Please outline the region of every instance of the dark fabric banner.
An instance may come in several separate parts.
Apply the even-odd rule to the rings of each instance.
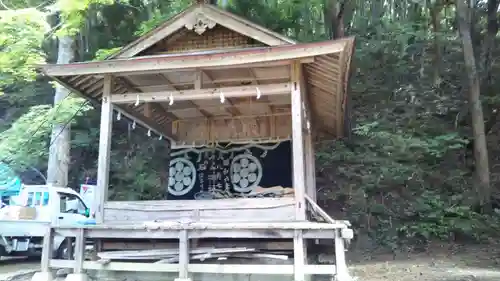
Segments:
[[[271,187],[275,186],[292,187],[292,176],[291,145],[290,141],[276,143],[237,145],[221,145],[211,148],[191,148],[176,150],[172,150],[169,170],[168,199],[188,200],[193,199],[208,199],[207,194],[219,191],[231,197],[244,193],[249,193],[257,187]]]

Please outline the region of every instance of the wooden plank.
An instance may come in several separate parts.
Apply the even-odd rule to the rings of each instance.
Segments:
[[[221,66],[216,65],[208,67],[202,67],[203,71],[222,70],[231,70],[235,69],[240,70],[243,68],[253,68],[268,69],[277,67],[288,66],[294,61],[299,61],[303,64],[309,64],[315,62],[314,57],[306,57],[302,58],[289,60],[282,60],[262,62],[251,63],[243,64],[227,65]],[[114,75],[118,77],[121,76],[139,75],[150,74],[158,74],[159,70],[151,69],[150,70],[136,71],[130,71],[117,73]],[[196,68],[174,69],[169,69],[161,70],[161,73],[172,73],[181,71],[182,72],[191,72],[197,70],[201,68],[194,67]],[[93,76],[98,77],[105,75],[100,73]]]
[[[44,235],[42,248],[41,267],[41,271],[44,272],[51,272],[50,267],[50,260],[52,259],[54,247],[53,246],[54,231],[53,231],[52,227],[48,226],[46,228],[46,232]]]
[[[314,202],[316,202],[317,195],[316,180],[315,159],[314,144],[312,140],[312,132],[310,131],[306,133],[304,141],[305,147],[305,159],[306,165],[305,163],[306,171],[306,195]]]
[[[97,187],[94,192],[94,200],[92,208],[92,212],[95,217],[96,223],[104,223],[104,203],[106,202],[108,194],[110,160],[111,154],[111,144],[113,116],[113,105],[111,102],[111,97],[113,81],[111,75],[106,75],[104,79],[104,85],[101,112],[100,130],[99,149],[98,162],[97,181]]]
[[[272,209],[292,205],[294,204],[294,199],[290,197],[283,197],[281,198],[241,198],[229,199],[207,200],[171,200],[119,201],[110,201],[106,202],[105,207],[107,209],[116,209],[128,211],[131,210],[137,210],[166,211],[188,211],[192,212],[194,210],[218,210],[241,209],[245,210],[252,209]]]
[[[338,230],[336,232],[336,236],[334,240],[335,246],[335,262],[337,270],[337,279],[340,280],[351,280],[348,270],[345,255],[345,244],[344,239],[341,238],[341,232],[342,231]]]
[[[133,103],[139,100],[139,102],[168,102],[172,96],[174,103],[177,101],[191,101],[209,99],[219,99],[222,92],[225,98],[245,97],[254,96],[256,95],[256,86],[238,86],[236,87],[228,87],[186,90],[177,90],[154,92],[142,92],[119,94],[112,94],[111,99],[112,103],[118,104],[129,103]],[[290,83],[281,83],[279,84],[260,85],[259,88],[263,96],[270,95],[290,95],[291,87]]]
[[[204,221],[175,220],[173,221],[145,221],[141,224],[137,224],[137,222],[133,222],[117,224],[78,225],[63,225],[56,227],[57,231],[68,229],[74,231],[81,228],[91,230],[95,230],[99,229],[106,230],[122,230],[126,231],[139,230],[143,231],[162,230],[170,230],[174,231],[183,230],[226,230],[230,231],[237,230],[294,230],[298,229],[307,230],[327,230],[342,229],[347,227],[344,222],[332,223],[327,223],[304,221],[289,221],[247,222],[246,220],[236,221],[232,220]],[[74,234],[69,236],[75,237]]]
[[[294,229],[285,229],[271,230],[267,229],[235,230],[223,230],[219,229],[213,230],[208,229],[204,230],[189,230],[189,239],[212,238],[245,239],[292,239],[294,236]],[[117,229],[88,229],[86,236],[90,238],[121,239],[141,239],[145,240],[152,239],[178,239],[178,231],[162,230],[157,230],[133,229],[129,230]],[[334,239],[334,230],[328,229],[314,229],[312,230],[304,230],[303,235],[305,239]],[[57,232],[67,236],[74,236],[74,230],[66,229],[61,229]]]
[[[290,138],[291,133],[291,114],[286,112],[281,113],[275,113],[270,116],[263,115],[243,116],[235,116],[215,117],[210,119],[200,118],[180,120],[175,123],[176,129],[176,135],[179,141],[183,141],[191,144],[194,142],[198,144],[207,142],[215,139],[220,142],[224,140],[228,140],[233,143],[236,141],[252,140],[256,141],[261,140],[276,141],[277,139],[281,140]],[[274,134],[270,134],[269,126],[272,118],[276,124]],[[210,127],[206,124],[210,120]]]
[[[189,272],[194,273],[234,274],[252,274],[275,275],[293,275],[294,269],[293,265],[245,264],[189,264],[188,268]],[[92,261],[84,261],[84,269],[95,270],[141,272],[178,272],[179,268],[179,264],[138,263],[126,262],[111,262],[104,265],[98,262]],[[337,272],[335,265],[306,265],[303,269],[305,274],[312,275],[333,275]],[[74,261],[62,260],[51,260],[50,265],[54,268],[72,268]]]
[[[257,222],[262,221],[295,221],[294,200],[265,200],[258,202],[262,199],[237,199],[233,202],[229,200],[220,199],[222,200],[197,200],[189,201],[185,200],[181,201],[170,200],[158,205],[122,204],[115,202],[109,202],[105,204],[105,222],[114,223],[124,223],[139,222],[157,220],[177,220],[189,218],[194,220],[193,214],[193,210],[199,210],[198,216],[198,220],[212,221],[217,220]],[[216,205],[220,201],[220,206]],[[274,198],[265,198],[268,199],[276,199]],[[250,205],[255,203],[255,206]]]
[[[181,230],[179,234],[179,278],[182,279],[186,279],[190,276],[188,276],[189,270],[188,272],[190,256],[189,242],[188,231],[186,230]]]
[[[275,251],[280,250],[289,250],[293,248],[293,241],[271,240],[250,240],[246,239],[242,240],[228,240],[224,241],[208,239],[199,239],[197,247],[202,248],[210,247],[221,248],[250,247],[259,250]],[[177,241],[173,242],[163,241],[146,241],[142,240],[138,241],[133,240],[123,241],[105,240],[103,243],[103,251],[108,250],[136,250],[159,249],[175,249],[179,247]]]
[[[292,157],[293,165],[293,185],[295,193],[295,198],[296,220],[306,220],[305,199],[305,181],[304,148],[303,124],[303,110],[302,106],[303,102],[303,94],[301,90],[301,77],[303,74],[301,68],[303,67],[298,63],[291,64],[292,90],[291,98],[292,116],[292,150],[293,159]]]
[[[307,250],[304,239],[303,232],[302,230],[295,230],[294,233],[294,281],[305,281],[306,275],[304,270],[306,265],[307,259]]]
[[[63,76],[107,74],[148,71],[160,72],[166,70],[219,67],[271,62],[283,60],[293,60],[336,53],[343,51],[349,39],[341,39],[341,40],[307,43],[274,47],[254,48],[232,51],[224,51],[202,52],[191,54],[148,56],[126,59],[122,59],[103,61],[84,62],[68,64],[62,64],[42,65],[38,67],[47,75],[52,76]]]
[[[304,120],[303,115],[304,113],[303,108],[304,104],[303,79],[302,65],[298,63],[291,64],[292,94],[291,100],[292,116],[292,123],[293,177],[293,183],[295,198],[296,220],[306,220],[306,204],[305,200],[306,186],[306,173],[304,159],[305,152],[304,147],[303,124]],[[305,274],[304,269],[307,259],[307,250],[302,230],[296,229],[294,235],[294,281],[305,281]]]
[[[218,249],[213,247],[199,248],[193,249],[189,251],[186,251],[186,256],[182,257],[182,253],[185,249],[181,250],[177,249],[162,249],[146,250],[126,251],[122,251],[102,252],[97,255],[102,259],[113,260],[147,260],[162,259],[175,256],[181,259],[189,259],[189,255],[208,254],[221,254],[236,253],[255,252],[255,249],[251,248],[241,247],[243,248],[222,248]],[[187,236],[183,237],[187,239]],[[179,259],[175,260],[179,262]]]
[[[85,230],[80,228],[77,232],[75,242],[75,249],[74,247],[75,253],[75,262],[74,273],[78,274],[83,273],[83,265],[85,254],[85,247],[86,245],[85,240],[86,242],[85,235]]]

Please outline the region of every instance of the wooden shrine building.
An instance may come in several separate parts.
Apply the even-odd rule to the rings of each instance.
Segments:
[[[344,253],[344,240],[353,237],[348,223],[331,219],[316,203],[316,187],[313,143],[317,140],[342,138],[345,133],[347,88],[354,45],[354,38],[312,43],[299,43],[209,4],[195,4],[103,61],[40,66],[43,73],[87,99],[101,105],[101,116],[97,187],[92,211],[97,225],[61,226],[55,220],[46,237],[50,237],[56,232],[76,239],[74,260],[59,260],[50,258],[50,238],[46,238],[41,276],[47,277],[50,268],[74,268],[74,273],[68,279],[85,280],[85,270],[177,272],[179,280],[188,280],[193,273],[209,273],[291,275],[297,281],[304,281],[307,275],[322,274],[335,276],[340,281],[349,280]],[[169,141],[172,147],[196,147],[221,143],[260,143],[291,141],[292,163],[283,165],[291,165],[293,172],[293,196],[269,198],[229,198],[217,200],[198,200],[130,202],[107,202],[107,192],[109,180],[111,135],[114,113],[131,120]],[[257,240],[263,239],[292,241],[293,263],[288,265],[250,264],[198,264],[190,262],[190,242],[207,238]],[[85,261],[82,252],[86,239],[97,241],[104,239],[132,239],[176,239],[179,253],[178,262],[157,264],[109,261]],[[334,265],[308,264],[307,243],[312,239],[331,239],[336,252]],[[172,173],[191,173],[181,167]]]

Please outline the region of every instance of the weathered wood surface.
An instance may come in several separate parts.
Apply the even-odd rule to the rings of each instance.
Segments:
[[[152,201],[113,201],[105,203],[104,211],[105,223],[112,224],[128,223],[161,220],[159,221],[177,221],[185,219],[189,219],[195,221],[212,221],[255,222],[279,221],[283,222],[295,220],[294,202],[294,198],[288,197],[281,198],[248,198],[232,199],[210,200],[190,200],[176,201],[172,200]]]
[[[250,247],[259,250],[280,251],[293,249],[293,241],[252,239],[252,240],[245,239],[233,240],[205,239],[200,239],[198,242],[197,248],[210,248],[208,247],[223,248]],[[137,240],[119,241],[111,240],[103,240],[103,251],[116,250],[137,250],[160,249],[178,249],[178,244],[177,240],[171,241],[167,241],[153,240],[151,241]]]

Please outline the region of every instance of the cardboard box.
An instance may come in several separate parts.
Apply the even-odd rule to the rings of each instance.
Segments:
[[[5,211],[4,216],[5,219],[18,220],[32,220],[36,219],[36,209],[32,207],[14,206],[9,206],[4,208],[8,209],[3,211]]]

